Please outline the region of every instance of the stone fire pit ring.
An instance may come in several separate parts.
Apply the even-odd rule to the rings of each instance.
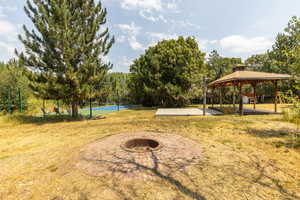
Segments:
[[[162,148],[163,146],[163,144],[157,140],[148,138],[133,138],[129,140],[128,140],[120,146],[126,151],[131,152],[143,153],[147,152],[156,151]]]

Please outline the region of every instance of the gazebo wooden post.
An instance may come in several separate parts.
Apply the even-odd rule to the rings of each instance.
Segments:
[[[236,104],[235,106],[236,102],[236,86],[234,83],[233,88],[233,103],[234,113],[236,110]]]
[[[277,106],[278,92],[278,81],[274,81],[273,83],[274,83],[275,92],[274,103],[275,107],[274,110],[275,108],[275,113],[277,113]]]
[[[253,83],[252,84],[253,89],[254,93],[254,96],[253,109],[256,110],[256,97],[257,99],[256,94],[256,89],[257,83],[255,82]]]
[[[240,81],[239,86],[239,96],[240,100],[239,105],[239,112],[241,116],[244,114],[243,106],[243,102],[242,89],[242,84]]]

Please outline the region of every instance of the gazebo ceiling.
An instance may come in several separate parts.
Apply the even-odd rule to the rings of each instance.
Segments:
[[[243,83],[247,84],[263,82],[273,81],[286,80],[290,79],[293,76],[286,74],[268,73],[264,72],[246,71],[237,71],[233,73],[232,73],[210,83],[208,86],[211,87],[226,86],[235,85],[239,83]]]

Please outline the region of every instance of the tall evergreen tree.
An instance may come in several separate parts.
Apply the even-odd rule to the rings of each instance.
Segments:
[[[95,86],[101,84],[107,72],[112,66],[110,63],[107,64],[103,62],[103,56],[107,55],[114,42],[114,38],[109,35],[108,28],[102,30],[103,25],[106,23],[106,18],[107,12],[100,2],[93,0],[27,0],[27,4],[24,9],[27,15],[31,20],[34,25],[34,30],[29,31],[24,24],[25,37],[19,36],[20,41],[25,45],[25,52],[20,53],[16,52],[21,61],[28,69],[26,74],[31,82],[30,86],[37,96],[46,99],[60,99],[72,106],[72,117],[78,116],[78,105],[83,99],[92,97]]]

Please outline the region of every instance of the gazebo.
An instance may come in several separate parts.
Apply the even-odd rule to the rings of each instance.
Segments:
[[[262,72],[249,71],[245,71],[241,70],[246,66],[237,66],[236,68],[237,70],[231,74],[225,76],[208,84],[208,87],[215,88],[220,88],[226,86],[237,86],[239,89],[239,95],[240,99],[239,104],[239,111],[240,115],[244,115],[243,102],[242,96],[243,98],[242,89],[243,85],[249,84],[253,87],[254,95],[253,93],[254,101],[254,111],[256,108],[256,86],[260,83],[271,82],[274,84],[275,90],[275,96],[274,100],[275,108],[274,107],[276,114],[277,112],[277,108],[278,86],[278,81],[287,80],[291,79],[291,76],[287,74],[268,73]]]

